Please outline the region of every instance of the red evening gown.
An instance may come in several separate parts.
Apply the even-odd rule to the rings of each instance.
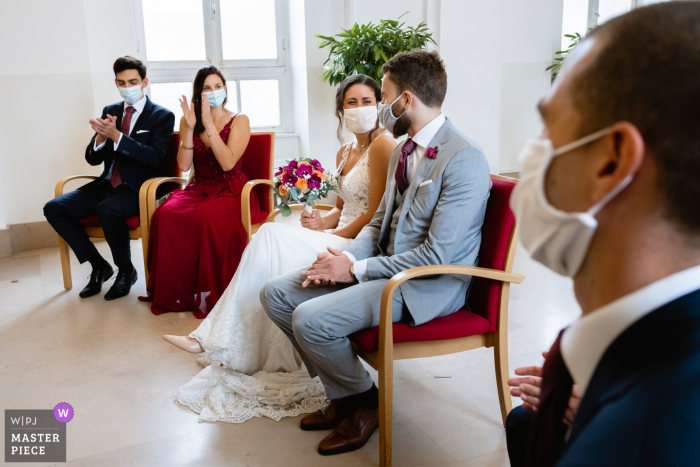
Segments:
[[[241,169],[242,163],[241,158],[230,172],[222,170],[211,149],[196,134],[193,139],[193,161],[195,172],[195,180],[183,190],[176,190],[155,212],[152,218],[149,242],[148,266],[150,274],[148,288],[152,298],[151,311],[155,314],[192,310],[197,318],[204,319],[217,302],[233,277],[247,243],[247,235],[241,221],[241,191],[248,179]],[[221,139],[227,143],[233,118],[220,132]],[[256,201],[251,203],[254,217],[259,205]]]

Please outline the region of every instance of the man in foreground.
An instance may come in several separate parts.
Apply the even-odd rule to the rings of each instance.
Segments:
[[[536,413],[521,406],[509,414],[507,436],[512,466],[677,466],[698,464],[697,440],[700,436],[700,299],[700,79],[700,2],[672,2],[636,9],[593,30],[570,55],[552,89],[539,106],[547,140],[532,141],[524,150],[522,179],[511,200],[524,244],[534,258],[558,273],[572,277],[583,317],[561,332],[546,357],[543,369],[519,370],[515,374],[531,378],[510,380],[514,390]]]

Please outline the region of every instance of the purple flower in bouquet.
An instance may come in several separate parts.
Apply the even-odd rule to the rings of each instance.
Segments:
[[[277,177],[286,171],[285,170],[283,167],[279,167],[279,171],[274,174],[275,177]]]
[[[324,170],[321,165],[321,164],[318,160],[314,159],[312,159],[311,162],[310,162],[314,170],[316,170],[320,172],[324,172]]]
[[[300,178],[304,178],[306,174],[307,175],[311,175],[313,171],[313,169],[310,165],[303,163],[296,170],[296,175]]]
[[[297,177],[292,174],[288,172],[283,175],[283,184],[286,185],[291,185],[291,186],[295,185],[298,179]]]
[[[298,162],[295,160],[291,160],[288,165],[283,167],[284,170],[293,173],[298,167]]]
[[[319,189],[321,186],[322,181],[320,177],[318,175],[314,174],[308,179],[308,187],[311,189]]]

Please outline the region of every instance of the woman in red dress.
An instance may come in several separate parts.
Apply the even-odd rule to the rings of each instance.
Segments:
[[[241,221],[241,190],[248,180],[241,168],[241,158],[250,140],[250,125],[246,115],[236,115],[226,109],[226,81],[219,69],[214,66],[200,68],[194,80],[192,104],[188,105],[186,96],[180,101],[184,114],[180,124],[181,143],[177,158],[179,169],[186,173],[194,164],[194,181],[183,190],[176,191],[154,212],[150,232],[148,266],[150,275],[148,286],[152,301],[151,311],[155,314],[192,310],[197,318],[203,319],[215,305],[233,277],[247,243],[247,236]]]

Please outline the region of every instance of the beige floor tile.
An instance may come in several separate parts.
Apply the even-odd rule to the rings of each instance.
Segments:
[[[35,254],[30,256],[16,257],[0,258],[0,282],[13,281],[33,277],[37,277],[41,275],[40,260],[40,256]]]
[[[197,415],[188,409],[181,406],[174,401],[174,395],[179,385],[188,380],[191,375],[184,369],[192,366],[181,364],[175,365],[169,364],[149,372],[126,373],[119,377],[110,377],[96,376],[93,383],[88,383],[51,390],[51,403],[68,402],[75,408],[75,418],[70,422],[71,432],[68,441],[68,454],[70,460],[187,432],[196,431],[198,426]]]
[[[503,449],[496,451],[467,460],[458,465],[461,467],[510,467],[510,463],[506,449]]]
[[[246,450],[232,426],[221,424],[198,424],[193,430],[166,437],[88,456],[69,460],[66,465],[70,467],[120,467],[128,465],[154,467],[259,467]]]

